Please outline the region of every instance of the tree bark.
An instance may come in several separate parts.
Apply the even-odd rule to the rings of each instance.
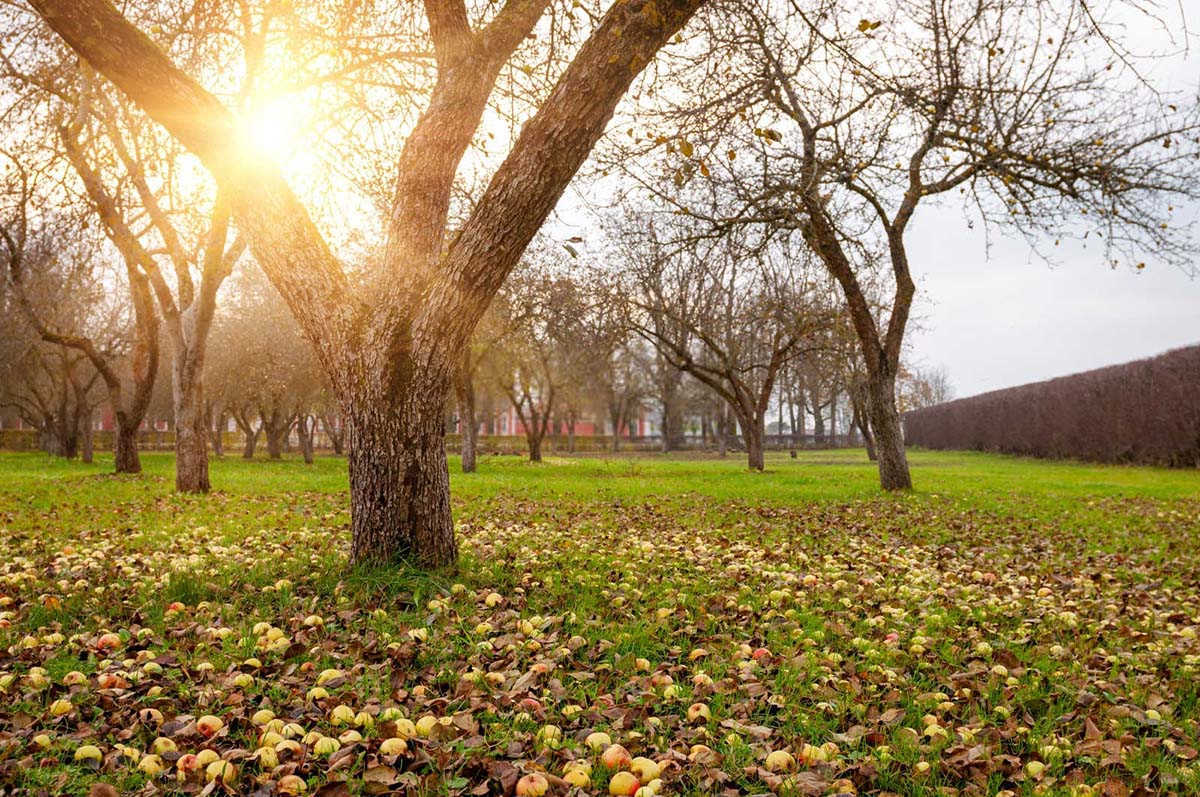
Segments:
[[[136,426],[132,427],[118,415],[114,437],[114,447],[115,469],[116,473],[141,473],[141,467],[137,444],[137,436],[138,430]]]
[[[297,416],[296,424],[298,439],[301,451],[305,464],[311,465],[314,461],[314,439],[316,428],[316,417],[302,413]]]
[[[244,433],[244,442],[242,458],[246,460],[252,460],[255,455],[257,441],[259,434],[259,429],[254,429],[250,432]]]
[[[868,380],[868,397],[871,427],[874,432],[878,467],[882,488],[886,490],[911,489],[912,485],[905,449],[901,422],[895,401],[895,375],[890,372],[878,376],[872,375]]]
[[[394,400],[364,390],[351,397],[345,413],[348,427],[352,541],[351,559],[356,563],[392,563],[410,559],[423,568],[440,567],[454,563],[457,553],[449,502],[449,477],[445,453],[441,406],[448,384],[410,384],[393,392]]]
[[[765,436],[765,414],[759,414],[755,417],[749,417],[739,414],[739,418],[742,429],[742,435],[746,445],[749,470],[763,471],[765,467],[764,442]]]
[[[837,447],[837,422],[838,400],[838,391],[836,388],[831,392],[830,401],[830,422],[828,439],[830,448]]]
[[[850,394],[853,410],[853,424],[858,430],[863,440],[869,460],[873,462],[877,461],[877,454],[868,416],[869,396],[864,386],[857,379],[850,388]]]
[[[454,383],[458,406],[460,438],[461,468],[462,473],[474,473],[476,469],[476,460],[478,429],[478,423],[476,417],[476,398],[473,378],[470,347],[467,347],[464,351]]]
[[[94,457],[94,432],[92,422],[91,411],[83,413],[82,424],[80,435],[81,439],[81,461],[86,464],[92,464]]]
[[[207,450],[208,431],[203,410],[202,382],[193,369],[185,367],[177,355],[173,375],[175,424],[176,490],[180,492],[199,493],[208,492],[211,488]]]
[[[475,412],[473,387],[468,389],[467,396],[460,406],[461,456],[461,468],[463,473],[474,473],[476,469],[478,427]]]
[[[282,459],[285,433],[277,428],[268,428],[266,438],[269,458],[273,460],[278,460]]]

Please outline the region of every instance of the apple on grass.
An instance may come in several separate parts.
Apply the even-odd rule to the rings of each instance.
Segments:
[[[524,776],[518,780],[515,793],[519,797],[541,797],[547,793],[549,789],[549,782],[543,775],[536,773],[532,773]]]
[[[632,772],[625,771],[621,771],[614,774],[609,782],[609,791],[610,795],[616,795],[624,797],[631,797],[637,792],[641,785],[638,779]]]

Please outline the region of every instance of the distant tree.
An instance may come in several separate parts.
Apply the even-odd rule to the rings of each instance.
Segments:
[[[556,401],[574,372],[570,359],[578,350],[570,344],[578,339],[577,326],[583,308],[577,285],[567,276],[543,276],[531,265],[512,276],[496,299],[493,310],[500,326],[506,333],[489,352],[485,366],[493,382],[511,404],[523,428],[531,461],[541,461],[543,441],[555,416]]]
[[[695,234],[695,229],[684,221],[654,223],[634,214],[617,231],[620,249],[620,269],[626,279],[621,287],[631,307],[630,325],[671,363],[713,390],[737,418],[744,438],[750,469],[763,470],[765,417],[780,371],[809,347],[815,334],[831,322],[831,309],[815,291],[805,252],[790,252],[784,243],[756,239],[734,230],[715,238]],[[717,431],[720,441],[728,431],[721,407]]]
[[[953,400],[954,390],[945,367],[909,368],[902,367],[898,389],[898,406],[901,412],[933,406]]]
[[[908,0],[878,6],[878,17],[848,16],[830,1],[780,14],[774,0],[732,0],[703,18],[705,45],[677,55],[670,63],[674,90],[657,90],[658,121],[644,123],[618,157],[660,196],[717,231],[743,224],[801,236],[841,287],[863,355],[867,412],[876,443],[881,484],[886,490],[911,487],[896,403],[896,382],[915,289],[910,266],[907,233],[918,211],[939,196],[961,196],[975,219],[1023,235],[1037,248],[1073,235],[1100,242],[1106,264],[1157,262],[1190,264],[1194,248],[1172,210],[1181,199],[1200,196],[1195,146],[1199,129],[1194,96],[1175,101],[1150,90],[1122,57],[1119,28],[1094,14],[1090,4],[1019,0],[937,3]],[[892,296],[883,321],[865,289],[880,263],[890,272]],[[711,181],[726,199],[713,209],[692,207],[690,184]]]
[[[4,270],[16,308],[44,342],[75,350],[86,358],[105,386],[115,421],[114,450],[115,472],[140,473],[141,467],[136,436],[148,410],[159,366],[159,321],[145,276],[128,259],[112,274],[106,253],[79,216],[68,213],[34,215],[33,205],[53,202],[57,191],[40,192],[29,162],[34,153],[25,152],[21,158],[12,153],[0,153],[6,160],[0,240],[7,266]],[[124,293],[133,318],[125,319],[121,299],[113,300],[112,283],[124,286],[114,294]]]

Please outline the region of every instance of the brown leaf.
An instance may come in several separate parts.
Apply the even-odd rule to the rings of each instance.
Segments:
[[[352,793],[346,783],[342,781],[330,781],[320,787],[313,793],[314,797],[352,797]]]

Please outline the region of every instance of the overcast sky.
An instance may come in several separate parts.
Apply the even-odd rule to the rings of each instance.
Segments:
[[[1182,345],[1200,343],[1200,279],[1193,279],[1177,268],[1149,263],[1143,272],[1105,267],[1099,249],[1090,255],[1071,255],[1054,268],[1030,256],[1025,242],[1003,239],[993,231],[990,254],[981,232],[967,229],[960,213],[930,208],[917,222],[910,243],[911,261],[918,284],[919,328],[911,334],[913,355],[926,365],[945,367],[959,397],[1148,356]]]
[[[958,210],[924,207],[915,218],[910,240],[910,255],[919,293],[915,311],[923,317],[910,336],[913,356],[927,366],[944,366],[959,397],[1154,355],[1178,346],[1200,343],[1200,282],[1177,268],[1148,261],[1142,273],[1124,266],[1114,271],[1105,266],[1100,249],[1070,252],[1053,269],[1031,255],[1023,240],[1005,239],[1003,231],[992,231],[990,253],[982,230],[968,230]],[[1131,19],[1126,38],[1136,49],[1174,51],[1172,58],[1139,62],[1139,68],[1154,85],[1168,91],[1189,91],[1194,98],[1200,69],[1200,0],[1184,0],[1177,9],[1169,2],[1164,13],[1170,41],[1165,40],[1163,24],[1144,18]],[[1190,217],[1200,220],[1200,208],[1191,208]]]

